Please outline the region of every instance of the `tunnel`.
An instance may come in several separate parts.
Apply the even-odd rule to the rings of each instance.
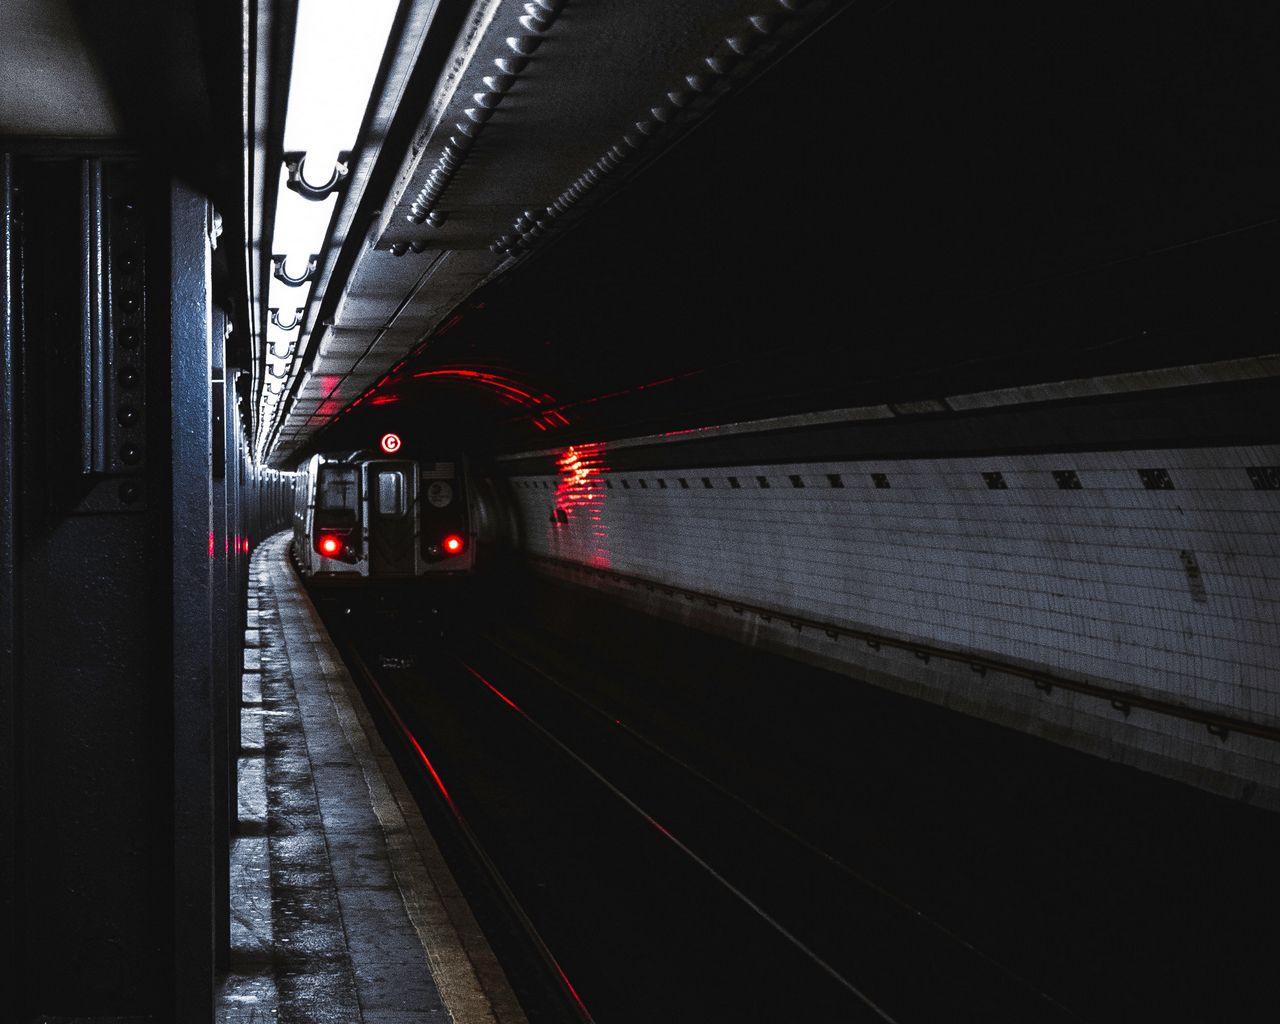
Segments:
[[[1255,1021],[1274,1003],[1280,903],[1280,385],[1276,285],[1280,262],[1280,15],[1269,3],[949,4],[928,0],[167,0],[10,0],[0,12],[0,722],[0,998],[14,1024],[752,1022]]]

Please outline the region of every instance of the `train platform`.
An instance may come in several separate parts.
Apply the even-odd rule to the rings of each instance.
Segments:
[[[526,1017],[380,737],[319,617],[287,560],[285,533],[260,544],[251,562],[239,760],[238,825],[231,853],[231,966],[219,993],[218,1020],[227,1024],[282,1022],[393,1024],[439,1020],[467,1024],[524,1024]]]

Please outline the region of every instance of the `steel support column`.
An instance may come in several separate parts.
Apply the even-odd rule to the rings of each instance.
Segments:
[[[237,751],[230,748],[231,724],[230,658],[229,653],[231,590],[229,569],[232,526],[229,513],[227,461],[230,453],[227,443],[225,413],[226,396],[225,341],[227,318],[224,310],[215,306],[212,310],[210,399],[211,429],[211,529],[213,538],[210,565],[212,575],[210,633],[214,824],[214,906],[215,960],[220,970],[228,967],[230,947],[230,824],[233,819],[234,777]]]
[[[18,990],[16,953],[18,948],[17,881],[16,867],[18,839],[16,717],[17,677],[17,622],[15,448],[14,404],[16,389],[14,306],[13,205],[12,201],[13,163],[10,154],[0,154],[0,922],[0,959],[0,990],[13,994]]]
[[[212,1021],[215,965],[215,891],[216,855],[211,621],[215,543],[211,512],[211,273],[209,240],[210,208],[205,197],[176,182],[171,193],[170,331],[171,335],[172,541],[174,828],[174,892],[175,1018],[182,1023]]]

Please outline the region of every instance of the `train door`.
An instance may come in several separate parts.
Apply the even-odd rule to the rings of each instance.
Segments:
[[[404,461],[370,461],[365,464],[365,492],[368,497],[368,548],[370,576],[414,575],[416,566],[418,482],[416,463]]]
[[[457,573],[469,571],[473,566],[474,548],[470,517],[470,500],[466,489],[465,468],[462,462],[424,462],[421,466],[421,497],[419,515],[421,534],[420,551],[426,573]]]

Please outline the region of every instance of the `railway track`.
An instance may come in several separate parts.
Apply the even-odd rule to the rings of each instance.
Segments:
[[[612,715],[540,665],[491,637],[465,633],[446,643],[418,647],[410,657],[381,657],[379,637],[353,643],[355,658],[436,784],[437,791],[551,974],[563,981],[570,1015],[607,1022],[796,1020],[810,1022],[906,1021],[958,1019],[1025,1021],[1076,1020],[1046,993],[668,750],[662,741]]]
[[[417,601],[392,601],[380,614],[328,615],[335,636],[404,756],[405,774],[421,781],[420,804],[460,875],[470,874],[469,896],[495,908],[484,924],[533,1021],[668,1022],[1093,1021],[1241,1019],[1266,990],[1272,944],[1249,938],[1258,905],[1278,905],[1279,886],[1268,869],[1280,832],[1272,816],[995,727],[606,607],[553,589],[535,594],[489,588],[447,595],[439,616]]]

